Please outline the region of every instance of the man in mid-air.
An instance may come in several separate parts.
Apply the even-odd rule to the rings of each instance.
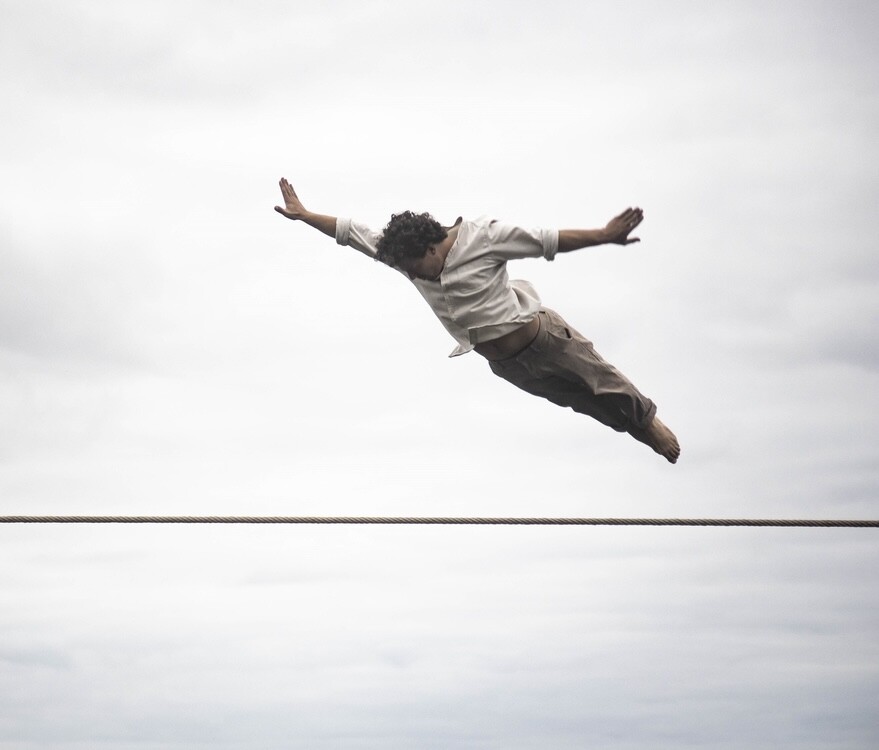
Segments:
[[[335,239],[338,244],[349,246],[406,274],[458,344],[451,357],[474,350],[486,359],[494,373],[527,392],[589,416],[619,432],[626,432],[674,464],[681,453],[676,437],[656,416],[656,405],[640,393],[630,381],[595,352],[593,345],[555,312],[544,307],[530,282],[508,279],[507,261],[534,256],[553,260],[556,254],[602,244],[628,245],[640,241],[629,234],[644,220],[641,208],[628,208],[601,229],[525,229],[486,218],[465,221],[459,218],[449,227],[444,227],[429,214],[408,211],[393,215],[382,233],[351,220],[307,211],[287,179],[279,181],[285,206],[275,206],[275,211],[292,220],[299,220]]]

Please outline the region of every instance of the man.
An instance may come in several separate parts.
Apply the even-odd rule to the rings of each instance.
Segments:
[[[458,344],[451,357],[474,350],[488,360],[493,372],[523,390],[592,417],[615,430],[628,433],[674,464],[681,451],[675,435],[656,416],[656,405],[637,390],[619,371],[601,358],[590,343],[553,311],[543,307],[536,292],[529,282],[508,279],[507,260],[540,256],[552,261],[557,253],[603,244],[631,245],[640,239],[628,236],[644,220],[641,208],[628,208],[602,229],[528,230],[484,218],[464,222],[460,217],[451,227],[443,227],[429,215],[407,211],[394,216],[381,234],[351,220],[307,211],[289,182],[283,177],[279,182],[285,205],[274,209],[291,220],[299,220],[329,236],[405,273],[418,289]]]

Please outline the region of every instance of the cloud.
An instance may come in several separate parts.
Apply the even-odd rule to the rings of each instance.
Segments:
[[[28,243],[15,241],[7,235],[2,250],[3,276],[0,280],[0,345],[9,351],[40,359],[113,363],[131,366],[138,361],[138,331],[132,320],[136,319],[138,297],[142,300],[149,281],[149,267],[132,253],[111,255],[88,240],[77,243],[68,239],[64,245],[47,252]],[[91,250],[82,250],[86,243],[93,245]]]

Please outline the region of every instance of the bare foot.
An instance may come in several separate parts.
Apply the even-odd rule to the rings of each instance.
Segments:
[[[650,446],[653,450],[664,457],[671,463],[675,463],[680,455],[680,446],[674,433],[655,416],[653,420],[645,429],[632,428],[629,432],[635,439]]]

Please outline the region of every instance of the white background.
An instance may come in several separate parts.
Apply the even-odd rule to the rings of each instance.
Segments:
[[[875,246],[879,54],[874,40],[879,14],[872,2],[726,3],[423,2],[4,2],[0,16],[0,514],[193,514],[879,518],[879,266]],[[879,744],[878,539],[875,530],[415,527],[119,527],[0,526],[0,749],[397,748],[874,748]],[[683,445],[676,467],[625,435],[521,393],[495,377],[477,355],[447,360],[453,342],[405,279],[273,211],[282,174],[312,210],[383,225],[395,210],[431,211],[441,222],[484,214],[530,226],[597,227],[630,204],[644,207],[641,243],[510,265],[653,399]]]

